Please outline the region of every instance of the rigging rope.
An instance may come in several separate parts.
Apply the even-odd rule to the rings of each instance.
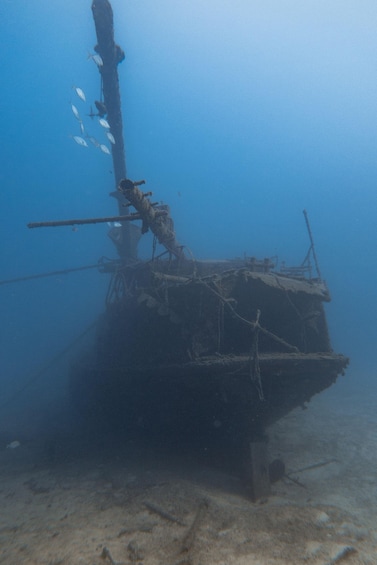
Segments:
[[[44,273],[16,278],[10,279],[0,280],[0,285],[11,284],[25,281],[35,279],[44,278],[57,275],[61,275],[66,274],[72,272],[98,268],[100,264],[96,264],[82,267],[72,268],[61,270]]]
[[[37,381],[52,367],[65,356],[68,352],[96,326],[99,320],[97,319],[89,325],[82,333],[67,345],[67,346],[48,361],[38,370],[21,386],[3,402],[0,405],[0,409],[4,408],[13,402],[28,388]]]

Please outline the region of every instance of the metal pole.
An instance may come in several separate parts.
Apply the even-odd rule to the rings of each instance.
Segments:
[[[311,244],[311,248],[316,269],[319,280],[322,280],[317,258],[314,245],[314,240],[312,234],[310,225],[307,212],[304,208],[303,212]]]
[[[37,222],[32,222],[27,224],[28,229],[47,227],[51,227],[70,226],[91,224],[102,223],[120,222],[123,226],[123,222],[128,222],[143,219],[141,215],[137,213],[134,213],[129,215],[103,217],[82,219],[72,219],[51,221]],[[156,217],[167,216],[168,212],[164,210],[154,210]],[[122,226],[118,226],[119,228]]]
[[[94,49],[102,60],[102,64],[98,66],[102,81],[103,100],[107,111],[107,119],[116,143],[111,146],[116,189],[122,179],[126,178],[126,167],[120,92],[117,65],[124,60],[124,52],[114,41],[113,11],[110,2],[106,0],[92,0],[92,11],[95,24],[97,39],[97,44]],[[124,222],[122,226],[122,240],[118,250],[123,259],[137,258],[137,242],[138,238],[135,233],[136,227]],[[119,215],[122,215],[124,200],[118,200]]]

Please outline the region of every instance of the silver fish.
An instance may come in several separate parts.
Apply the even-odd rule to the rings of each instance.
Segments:
[[[77,87],[74,87],[75,90],[78,96],[82,101],[86,102],[86,97],[84,92],[81,88]]]
[[[77,120],[79,120],[81,123],[81,118],[79,112],[77,108],[74,104],[71,104],[71,108],[73,113]]]
[[[106,145],[102,144],[100,144],[99,147],[102,152],[109,155],[111,154],[110,151]]]
[[[103,61],[100,55],[98,54],[93,54],[89,53],[88,58],[88,59],[91,58],[95,63],[98,67],[102,67],[103,65]]]
[[[80,129],[83,136],[85,133],[85,129],[84,125],[82,121],[80,121]]]
[[[92,136],[89,136],[88,138],[91,143],[96,147],[99,147],[100,145],[100,144],[97,140],[97,139]]]
[[[73,136],[74,141],[79,145],[83,146],[84,147],[88,147],[88,145],[86,141],[82,137],[78,136]]]
[[[103,118],[100,118],[99,120],[99,124],[103,127],[107,129],[110,129],[110,125],[109,125],[108,121]]]
[[[115,139],[113,135],[108,131],[107,130],[106,135],[107,137],[112,144],[115,144]]]

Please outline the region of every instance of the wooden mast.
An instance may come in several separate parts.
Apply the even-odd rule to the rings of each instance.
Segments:
[[[96,29],[97,43],[94,49],[101,58],[103,65],[97,65],[101,76],[103,100],[107,113],[107,119],[116,143],[111,147],[115,179],[115,190],[122,179],[127,178],[121,106],[117,65],[125,59],[123,50],[114,41],[113,11],[109,0],[92,0],[92,11]],[[121,230],[121,241],[117,243],[117,249],[123,259],[135,259],[137,255],[137,247],[138,235],[135,234],[136,226],[132,226],[128,223],[123,223]],[[118,202],[119,215],[123,215],[125,199],[117,192],[115,192]]]

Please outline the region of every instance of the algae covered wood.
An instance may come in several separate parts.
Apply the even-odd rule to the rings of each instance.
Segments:
[[[243,471],[246,461],[248,477],[256,499],[269,491],[267,457],[263,443],[267,427],[335,382],[347,365],[349,359],[332,351],[323,303],[331,299],[319,271],[311,230],[305,213],[311,244],[307,257],[299,267],[276,269],[276,260],[249,258],[222,261],[200,261],[184,259],[182,248],[177,242],[170,216],[157,216],[158,207],[126,175],[123,138],[122,142],[112,148],[117,190],[113,195],[117,197],[119,208],[133,204],[142,220],[142,234],[150,229],[169,252],[156,256],[153,246],[151,260],[115,263],[106,300],[106,311],[99,326],[93,353],[78,362],[72,373],[71,390],[79,408],[98,423],[121,430],[124,438],[143,437],[149,441],[186,449],[191,447],[201,454]],[[110,126],[121,135],[121,117],[117,65],[123,58],[123,52],[114,42],[112,11],[108,0],[94,0],[92,6],[98,41],[95,51],[104,59],[100,70]],[[310,254],[314,256],[318,278],[311,277]],[[127,259],[132,251],[120,252],[121,257]],[[183,544],[186,551],[191,547],[190,539]]]
[[[97,44],[94,49],[101,57],[103,64],[98,67],[101,75],[103,96],[107,114],[107,120],[109,124],[115,140],[112,150],[116,188],[121,179],[126,177],[126,166],[123,133],[123,126],[119,85],[119,80],[117,66],[124,58],[124,54],[121,48],[115,43],[114,36],[113,13],[111,5],[108,0],[93,0],[92,7],[92,11],[95,24],[97,39]]]
[[[95,24],[97,38],[96,53],[101,57],[103,64],[98,67],[100,73],[103,98],[110,130],[116,143],[111,145],[111,149],[114,171],[115,188],[117,188],[121,179],[127,177],[123,131],[123,126],[119,85],[118,66],[125,58],[124,53],[120,46],[115,43],[114,36],[113,13],[109,0],[92,0],[92,11]],[[119,234],[117,238],[116,245],[119,255],[125,259],[137,259],[137,241],[136,228],[128,223],[123,223]],[[123,212],[124,201],[118,199],[119,215]]]
[[[154,207],[147,197],[152,193],[145,194],[138,188],[137,184],[128,179],[123,179],[120,183],[118,189],[135,208],[139,214],[143,223],[141,232],[144,233],[150,228],[153,233],[157,238],[159,242],[165,246],[168,251],[178,258],[183,258],[183,248],[178,244],[173,228],[173,222],[168,213],[167,206],[165,211],[166,215],[162,217],[159,210]],[[139,184],[143,183],[142,180]]]

